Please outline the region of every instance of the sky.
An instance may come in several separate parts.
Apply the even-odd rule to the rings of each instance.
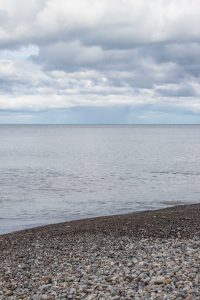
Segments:
[[[196,124],[200,123],[200,4],[199,0],[84,0],[0,0],[0,124]]]

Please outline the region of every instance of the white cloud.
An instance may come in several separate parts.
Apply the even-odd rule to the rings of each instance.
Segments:
[[[199,98],[200,94],[199,82],[200,72],[200,33],[199,0],[157,0],[153,1],[141,0],[76,0],[70,1],[59,0],[0,0],[0,109],[7,110],[31,110],[36,111],[55,108],[59,109],[80,106],[98,106],[131,105],[135,107],[148,105],[154,108],[184,110],[199,114],[200,110]]]
[[[75,38],[80,39],[83,44],[86,43],[102,46],[118,47],[133,46],[138,43],[145,43],[177,40],[180,41],[195,39],[200,37],[199,0],[175,0],[171,1],[159,0],[151,1],[143,0],[139,1],[133,0],[104,0],[100,1],[94,0],[75,0],[71,1],[43,0],[1,0],[0,7],[1,12],[5,12],[6,17],[2,22],[0,39],[2,47],[9,42],[15,41],[23,44],[30,40],[37,41],[44,37],[44,43],[47,44],[52,40],[57,42],[61,40],[66,42]]]
[[[147,105],[157,106],[181,107],[193,111],[200,106],[198,99],[200,95],[200,85],[195,81],[187,82],[188,89],[197,95],[195,97],[185,96],[186,92],[186,87],[182,82],[174,83],[165,83],[171,75],[171,69],[175,68],[173,64],[164,66],[149,63],[144,69],[149,70],[149,76],[153,83],[158,82],[150,87],[139,86],[139,82],[143,80],[137,72],[132,74],[122,71],[103,72],[99,71],[89,70],[73,72],[57,71],[43,71],[41,67],[30,62],[20,62],[4,60],[0,64],[0,81],[6,81],[6,87],[10,86],[11,90],[0,91],[0,107],[5,110],[9,109],[14,110],[31,110],[36,111],[55,108],[59,109],[77,106],[101,106],[124,105],[140,106]]]

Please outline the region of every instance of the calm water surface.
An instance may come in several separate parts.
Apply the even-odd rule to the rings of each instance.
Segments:
[[[95,216],[124,213],[135,211],[159,208],[176,204],[193,203],[200,202],[200,126],[49,126],[13,126],[0,126],[0,233],[12,231],[39,225]]]

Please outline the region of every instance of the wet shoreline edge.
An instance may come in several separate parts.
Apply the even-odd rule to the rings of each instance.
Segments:
[[[187,205],[178,205],[171,207],[148,211],[136,212],[126,214],[105,216],[77,220],[41,226],[3,234],[0,235],[0,244],[3,240],[18,239],[22,238],[33,239],[37,236],[40,237],[46,235],[50,238],[59,235],[74,235],[83,233],[113,235],[118,236],[123,235],[132,236],[138,238],[168,238],[175,237],[190,238],[193,236],[200,234],[200,204],[191,204]]]

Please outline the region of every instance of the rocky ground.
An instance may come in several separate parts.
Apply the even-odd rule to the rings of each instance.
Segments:
[[[162,299],[200,299],[200,205],[189,205],[148,212],[83,220],[37,228],[0,236],[0,299],[102,299]]]

